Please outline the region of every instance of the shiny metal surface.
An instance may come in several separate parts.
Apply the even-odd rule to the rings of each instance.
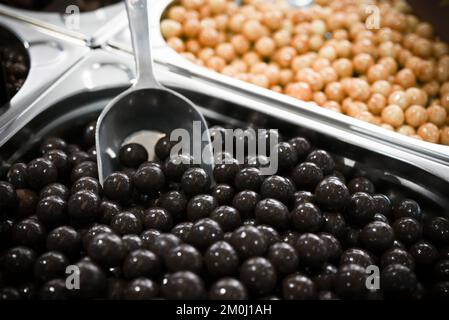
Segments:
[[[93,47],[101,45],[115,33],[127,25],[125,9],[123,3],[119,3],[114,5],[109,6],[90,12],[80,13],[79,20],[70,19],[68,15],[58,13],[46,12],[37,12],[14,8],[6,5],[0,4],[0,14],[15,19],[19,20],[73,37],[85,41],[88,45]],[[77,26],[73,21],[80,22]]]
[[[12,31],[23,44],[28,52],[30,63],[30,70],[27,78],[22,88],[11,100],[8,105],[2,106],[3,112],[0,117],[0,134],[1,140],[8,136],[4,134],[9,130],[15,131],[14,124],[15,120],[29,110],[42,93],[46,90],[63,74],[82,58],[89,50],[87,47],[81,45],[72,40],[65,37],[60,37],[56,34],[49,34],[47,30],[27,25],[6,17],[0,16],[0,26],[4,27]]]
[[[393,197],[415,197],[429,213],[448,214],[449,200],[447,193],[449,186],[449,176],[448,167],[396,148],[380,144],[365,137],[360,137],[355,133],[332,127],[330,123],[317,121],[314,117],[295,114],[271,104],[267,104],[212,85],[210,82],[198,83],[171,71],[167,66],[155,64],[156,77],[166,86],[183,94],[193,101],[208,120],[212,123],[225,123],[237,126],[255,125],[263,128],[278,128],[286,135],[300,134],[308,137],[318,147],[331,151],[337,159],[339,169],[350,175],[366,175],[376,183],[379,192],[384,192]],[[75,130],[87,122],[96,118],[104,107],[116,96],[128,88],[132,82],[134,65],[131,55],[110,49],[92,51],[74,68],[68,72],[45,94],[35,104],[31,114],[18,118],[16,124],[19,129],[6,141],[3,136],[0,145],[0,175],[4,173],[9,164],[25,156],[39,141],[43,136],[61,134],[73,137]]]
[[[449,167],[449,147],[417,140],[394,132],[389,131],[375,125],[307,103],[294,98],[235,79],[206,69],[196,65],[178,54],[167,45],[160,32],[159,22],[168,5],[174,1],[170,0],[155,0],[151,18],[152,36],[155,44],[154,59],[157,63],[165,65],[174,72],[183,75],[201,83],[209,83],[240,95],[244,99],[250,99],[265,104],[275,105],[279,108],[279,112],[287,112],[293,115],[304,116],[331,126],[331,130],[355,133],[355,139],[369,139],[383,148],[392,148],[420,158],[424,158]],[[108,42],[111,46],[128,52],[132,52],[129,35],[129,30],[125,29],[116,35]]]
[[[135,133],[145,134],[147,140],[154,141],[154,145],[148,149],[152,150],[161,133],[170,134],[174,129],[183,130],[189,135],[189,146],[195,146],[195,123],[200,124],[201,137],[207,136],[208,140],[200,139],[199,159],[195,159],[209,175],[213,177],[213,163],[212,146],[207,124],[203,116],[188,99],[177,93],[162,86],[156,78],[153,72],[153,66],[149,24],[149,13],[151,6],[147,0],[125,0],[130,23],[136,66],[136,81],[133,86],[110,102],[103,111],[98,120],[96,134],[97,160],[100,183],[104,183],[104,179],[119,168],[119,161],[118,156],[120,148],[125,140]]]

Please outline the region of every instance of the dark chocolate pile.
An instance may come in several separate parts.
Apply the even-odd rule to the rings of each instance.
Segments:
[[[6,84],[6,95],[11,98],[20,90],[24,83],[28,74],[28,64],[24,55],[18,50],[13,47],[7,46],[9,45],[3,46],[0,49],[0,60],[1,66],[0,73],[0,77],[4,77],[3,78]],[[2,92],[3,92],[4,88],[1,88]]]
[[[75,5],[79,7],[81,12],[91,11],[99,9],[99,8],[113,4],[117,3],[121,0],[75,0],[65,1],[57,0],[59,1],[51,0],[0,0],[0,3],[15,7],[17,8],[35,11],[45,11],[65,13],[66,11],[66,7],[70,5]]]
[[[124,170],[112,174],[106,179],[103,187],[99,184],[94,143],[95,124],[91,123],[85,130],[82,143],[76,145],[58,138],[50,138],[42,142],[38,157],[27,163],[15,163],[0,185],[0,299],[323,299],[447,299],[449,295],[449,221],[445,218],[426,215],[416,201],[409,199],[398,200],[393,203],[386,195],[376,193],[374,184],[366,177],[347,177],[337,171],[333,157],[326,151],[314,148],[307,139],[298,137],[278,144],[280,172],[272,176],[262,176],[258,167],[234,162],[215,166],[214,175],[217,185],[210,189],[210,178],[202,168],[180,162],[178,158],[191,159],[185,155],[169,158],[172,142],[163,137],[155,147],[159,161],[148,162],[146,150],[141,145],[131,144],[122,147],[119,157]],[[380,274],[380,290],[368,290],[366,283],[369,266],[378,266]],[[80,271],[80,288],[68,290],[66,268],[74,264]]]

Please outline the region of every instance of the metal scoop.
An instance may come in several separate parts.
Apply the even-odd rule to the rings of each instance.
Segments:
[[[135,84],[108,104],[98,119],[96,133],[96,141],[99,177],[100,182],[103,183],[105,178],[119,168],[119,161],[118,156],[120,148],[124,143],[131,142],[136,137],[148,150],[150,155],[158,139],[165,134],[170,135],[173,130],[180,129],[188,135],[189,141],[183,140],[184,152],[188,142],[190,151],[196,163],[200,165],[209,175],[213,182],[213,158],[212,145],[206,121],[202,115],[189,100],[174,91],[164,88],[156,79],[153,72],[150,38],[149,9],[147,0],[125,0],[131,32],[136,64],[137,75]]]

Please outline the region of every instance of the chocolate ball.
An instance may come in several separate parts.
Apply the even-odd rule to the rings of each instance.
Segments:
[[[172,181],[179,182],[186,171],[193,166],[193,158],[189,155],[182,154],[171,157],[167,159],[164,165],[164,172],[166,177]]]
[[[335,290],[338,295],[345,298],[354,299],[362,299],[367,293],[366,279],[367,275],[365,268],[356,264],[346,264],[341,266],[335,278]]]
[[[65,200],[56,196],[52,196],[41,199],[37,205],[36,210],[36,215],[40,222],[42,222],[47,228],[51,228],[59,226],[66,222],[67,218],[67,204]]]
[[[116,203],[108,200],[104,200],[100,203],[99,210],[99,221],[102,223],[106,224],[110,224],[115,216],[119,214],[122,210],[119,204]]]
[[[350,196],[349,192],[347,188],[344,183],[337,179],[333,178],[328,178],[321,181],[318,185],[315,190],[315,196],[318,204],[323,208],[330,211],[337,210],[337,211],[345,207],[348,203]]]
[[[286,178],[279,176],[275,175],[269,177],[264,180],[262,184],[260,189],[262,198],[270,198],[278,200],[287,204],[292,200],[294,192],[295,192],[295,188],[290,180]]]
[[[255,216],[259,223],[267,224],[276,228],[283,229],[287,227],[289,220],[289,211],[287,207],[281,202],[275,199],[265,199],[258,202],[254,210]]]
[[[388,249],[392,247],[394,240],[394,232],[390,225],[386,223],[378,221],[374,221],[366,225],[363,229],[360,236],[361,243],[369,250],[374,252],[381,253]]]
[[[333,159],[328,152],[327,152],[323,150],[314,150],[307,156],[306,161],[309,162],[315,163],[317,166],[323,170],[324,175],[328,175],[329,174],[333,171],[335,167],[335,163]]]
[[[162,190],[165,185],[166,181],[165,176],[161,168],[157,166],[153,165],[146,165],[139,168],[134,175],[133,180],[134,184],[136,188],[140,193],[150,195]]]
[[[449,245],[449,220],[443,217],[434,217],[429,220],[431,221],[426,222],[424,231],[425,235],[437,245]]]
[[[43,143],[41,145],[39,150],[41,155],[43,155],[47,153],[52,150],[60,150],[64,151],[67,149],[67,145],[66,141],[56,137],[51,137],[46,139],[45,139]]]
[[[334,286],[335,279],[338,271],[338,268],[331,264],[325,264],[318,272],[316,275],[314,275],[312,279],[316,286],[318,291],[324,291],[333,290]]]
[[[71,166],[72,166],[70,160],[69,156],[64,152],[60,150],[51,150],[44,154],[44,158],[52,162],[56,168],[58,173],[60,176],[65,175],[70,172]]]
[[[218,241],[211,245],[206,251],[204,255],[204,263],[207,270],[210,274],[216,277],[226,276],[230,276],[234,274],[238,271],[239,263],[239,259],[237,253],[233,247],[228,243],[224,241]]]
[[[207,218],[211,214],[214,209],[218,207],[218,203],[215,198],[209,195],[197,195],[192,198],[187,205],[186,211],[187,213],[187,218],[191,221],[196,221],[203,218]]]
[[[79,225],[92,223],[98,215],[100,202],[99,196],[89,191],[78,191],[69,198],[67,205],[67,211],[70,218]]]
[[[103,272],[97,265],[89,261],[85,260],[77,263],[76,265],[79,269],[79,289],[75,290],[70,290],[70,295],[77,299],[93,299],[101,297],[106,290],[107,286],[106,276]]]
[[[256,192],[248,190],[244,190],[235,195],[233,200],[232,203],[233,207],[237,209],[240,213],[242,217],[247,218],[254,217],[254,211],[256,206],[260,199],[260,197]]]
[[[226,205],[231,204],[232,201],[235,194],[235,191],[233,187],[229,185],[225,184],[219,184],[215,186],[214,186],[211,191],[211,195],[215,198],[219,205]]]
[[[32,249],[25,247],[19,246],[6,250],[0,257],[0,263],[1,269],[4,275],[8,277],[19,277],[22,279],[26,278],[32,274],[34,264],[36,260],[36,253]]]
[[[44,247],[47,235],[46,230],[43,224],[36,219],[29,218],[19,222],[13,227],[12,232],[12,238],[13,242],[17,245],[21,245],[29,247],[38,250]]]
[[[202,268],[202,257],[196,248],[190,245],[186,244],[181,244],[181,245],[171,248],[165,256],[165,264],[171,272],[182,271],[191,271],[195,273],[199,273]]]
[[[71,227],[66,226],[62,226],[55,229],[48,234],[46,246],[48,251],[57,251],[62,253],[69,257],[75,257],[80,253],[82,245],[81,242],[81,238],[79,234],[76,230]]]
[[[71,181],[74,182],[78,180],[83,177],[91,177],[97,179],[98,179],[98,170],[97,165],[95,162],[91,161],[84,161],[74,166],[73,170],[72,168],[71,177]],[[87,155],[90,160],[90,157],[87,153]]]
[[[74,183],[71,190],[72,194],[77,192],[80,191],[89,191],[94,193],[98,195],[98,196],[102,196],[103,190],[98,180],[94,178],[90,177],[82,177]]]
[[[381,287],[383,291],[389,294],[402,295],[408,295],[416,288],[417,282],[415,274],[407,267],[403,265],[399,264],[392,264],[387,266],[382,270],[380,279],[381,283]]]
[[[267,255],[267,259],[269,260],[279,273],[285,274],[289,274],[295,272],[298,268],[299,264],[299,260],[298,255],[294,248],[290,245],[286,243],[281,242],[277,242],[269,247]]]
[[[160,138],[156,144],[155,147],[155,153],[159,160],[163,161],[170,156],[171,149],[173,145],[173,141],[170,141],[170,137],[165,136],[161,138]]]
[[[326,212],[322,214],[323,218],[323,221],[321,230],[328,233],[332,234],[338,238],[340,238],[345,234],[346,230],[346,223],[345,219],[342,214],[338,213],[334,213]]]
[[[422,237],[423,229],[421,223],[416,220],[417,219],[407,217],[403,217],[396,220],[392,226],[393,227],[396,239],[402,242],[407,245],[413,244],[418,241]]]
[[[231,244],[237,251],[239,255],[242,259],[245,259],[256,256],[263,256],[266,251],[268,246],[265,238],[263,233],[259,231],[256,227],[252,226],[242,226],[233,232],[231,239]]]
[[[209,295],[208,296],[210,300],[244,300],[248,299],[247,291],[243,284],[239,281],[233,278],[223,278],[214,283],[211,287],[209,291]]]
[[[242,169],[235,177],[234,182],[235,187],[238,191],[249,190],[259,192],[260,187],[264,179],[259,169],[251,167]]]
[[[318,236],[314,234],[310,233],[303,234],[297,239],[295,247],[298,253],[300,261],[307,266],[316,267],[322,265],[327,260],[328,254],[325,242]]]
[[[425,241],[419,241],[411,246],[409,250],[409,252],[413,257],[415,259],[415,263],[418,265],[422,265],[424,266],[433,264],[438,258],[439,255],[437,250],[434,245],[429,242]]]
[[[347,213],[350,220],[354,223],[360,226],[364,226],[367,223],[373,220],[375,212],[374,209],[374,202],[373,198],[368,193],[358,192],[350,196]]]
[[[144,162],[148,160],[148,153],[145,148],[141,145],[136,143],[131,143],[124,145],[120,148],[119,153],[119,160],[122,166],[132,168],[136,168],[140,166]]]
[[[154,277],[158,275],[161,269],[161,262],[158,256],[149,250],[141,249],[137,249],[128,254],[125,259],[123,263],[123,274],[126,279],[135,279],[141,277]]]
[[[123,204],[130,200],[132,194],[133,188],[133,184],[129,176],[123,173],[119,172],[115,172],[108,176],[105,180],[103,185],[104,191],[104,195],[109,199]]]
[[[161,195],[159,199],[159,206],[165,209],[170,212],[175,222],[182,220],[185,215],[185,210],[188,202],[186,196],[182,193],[178,191],[170,191]]]
[[[157,297],[159,292],[159,288],[155,282],[149,279],[145,278],[139,278],[135,279],[126,285],[123,295],[125,300],[134,300],[132,301],[141,300],[151,300]]]
[[[188,241],[187,242],[200,249],[205,249],[211,245],[215,242],[223,239],[223,231],[219,224],[215,220],[207,218],[196,221],[189,232]]]
[[[371,256],[365,251],[361,249],[354,248],[350,248],[343,252],[343,253],[340,258],[340,266],[348,265],[353,264],[358,265],[364,268],[368,268],[369,266],[374,264],[374,262]]]
[[[200,277],[193,273],[189,271],[180,271],[169,275],[163,282],[161,288],[162,293],[166,299],[180,300],[194,300],[203,298],[205,291],[203,282]]]
[[[180,223],[173,227],[173,228],[171,231],[171,233],[178,237],[181,241],[186,242],[188,239],[190,232],[191,228],[193,227],[193,223],[189,222],[182,222],[184,223]]]
[[[142,223],[140,219],[133,214],[129,212],[122,212],[113,218],[111,223],[111,227],[116,233],[120,235],[131,234],[140,234],[142,231]]]
[[[66,283],[64,279],[55,279],[46,283],[41,287],[39,291],[38,296],[40,300],[54,300],[52,301],[68,300],[69,298],[69,291],[67,288]]]
[[[148,249],[153,246],[153,244],[156,238],[161,235],[161,232],[157,230],[153,229],[151,229],[144,231],[140,236],[141,241],[142,239],[142,247]]]
[[[216,183],[233,184],[236,174],[240,171],[240,166],[238,161],[230,156],[226,156],[222,159],[220,159],[220,162],[215,164],[213,171],[214,176]]]
[[[18,202],[16,191],[14,186],[10,183],[2,181],[0,181],[0,210],[5,210],[14,208],[17,206]]]
[[[168,253],[170,249],[177,246],[181,244],[181,240],[172,234],[167,233],[163,233],[158,235],[153,233],[152,239],[153,237],[153,242],[146,241],[143,238],[144,243],[144,247],[155,253],[157,255],[162,258]],[[147,238],[151,239],[151,237]]]
[[[266,241],[268,247],[277,242],[281,242],[281,238],[278,232],[272,227],[268,225],[257,225],[256,227],[263,235]]]
[[[311,145],[309,141],[306,139],[302,137],[296,137],[288,141],[291,146],[296,150],[298,156],[298,160],[301,161],[305,159],[308,154],[309,154],[311,149]]]
[[[242,265],[240,269],[240,273],[239,277],[243,284],[247,287],[249,291],[258,296],[269,294],[273,290],[275,286],[277,281],[277,277],[275,267],[266,258],[260,257],[254,257],[245,261]]]
[[[274,152],[274,155],[277,155],[278,159],[278,165],[280,170],[286,170],[290,169],[297,164],[298,160],[298,154],[295,147],[293,147],[290,143],[284,142],[282,142],[273,148],[272,153]]]
[[[398,219],[402,217],[408,217],[413,218],[419,221],[421,221],[422,217],[422,214],[421,209],[419,205],[416,201],[408,199],[401,201],[394,206],[393,209],[393,214],[395,219]]]
[[[324,176],[323,172],[315,163],[309,162],[305,162],[298,165],[293,169],[291,174],[292,178],[298,189],[310,190],[310,191],[314,190],[319,183],[323,180]]]
[[[331,234],[325,233],[321,233],[317,235],[325,242],[327,250],[327,260],[333,262],[337,262],[339,259],[342,253],[342,247],[340,241],[335,237]]]
[[[299,274],[292,274],[285,278],[282,283],[282,293],[283,297],[287,300],[312,300],[316,299],[317,295],[317,290],[315,285],[313,281],[307,277],[303,275]]]
[[[83,142],[85,146],[89,147],[95,145],[96,124],[96,121],[92,121],[92,122],[88,124],[84,130],[83,135]]]
[[[121,238],[116,235],[112,233],[102,233],[95,236],[90,242],[87,247],[87,252],[89,256],[96,262],[103,266],[108,267],[112,267],[119,266],[123,260],[125,256],[126,252],[122,242]]]
[[[58,252],[54,251],[50,251],[40,256],[36,261],[34,265],[34,272],[35,278],[41,281],[46,282],[55,279],[59,278],[63,278],[65,275],[66,268],[69,264],[68,259],[62,254]]]
[[[70,191],[65,185],[58,183],[54,183],[48,185],[41,190],[39,195],[40,199],[42,199],[48,197],[55,196],[67,201],[70,195]]]
[[[385,252],[382,256],[380,264],[382,268],[384,268],[390,265],[397,264],[403,265],[410,269],[410,270],[414,270],[415,266],[414,260],[412,256],[406,251],[402,249],[396,248],[392,248]]]
[[[361,192],[369,194],[373,194],[375,192],[375,188],[372,182],[366,178],[362,177],[358,177],[351,180],[348,184],[348,188],[351,194],[355,194],[356,193]]]
[[[302,233],[309,232],[317,232],[321,227],[323,223],[323,216],[320,211],[318,207],[311,203],[302,203],[293,209],[291,213],[291,219],[293,227],[297,230]]]
[[[27,183],[26,179],[27,173],[27,168],[26,164],[22,163],[16,163],[11,166],[7,174],[7,178],[8,182],[12,184],[15,188],[22,189],[27,187]],[[1,194],[4,192],[0,193]]]
[[[33,160],[27,165],[26,178],[28,184],[34,189],[38,190],[47,185],[56,182],[58,177],[58,171],[55,165],[50,161],[46,159],[42,158],[38,158]]]
[[[374,204],[374,212],[382,214],[388,218],[390,217],[391,213],[392,205],[390,199],[386,196],[382,194],[378,194],[373,196]]]
[[[94,238],[98,235],[104,233],[113,233],[112,229],[109,226],[100,224],[96,224],[90,228],[85,232],[83,234],[82,240],[84,248],[87,249],[87,248]]]
[[[242,223],[241,218],[239,212],[235,208],[228,206],[220,206],[213,210],[211,214],[210,213],[210,218],[218,223],[221,227],[224,232],[232,231],[239,227]]]
[[[169,212],[164,209],[155,207],[156,208],[151,208],[146,211],[143,218],[143,224],[146,229],[155,229],[159,230],[163,232],[168,232],[172,228],[173,224],[173,220]]]
[[[298,206],[299,205],[304,202],[315,203],[315,195],[308,191],[298,191],[294,193],[293,197],[294,203],[294,207]]]

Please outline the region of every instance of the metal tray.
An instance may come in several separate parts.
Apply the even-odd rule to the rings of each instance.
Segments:
[[[336,157],[339,169],[350,175],[364,175],[370,177],[376,184],[379,191],[384,192],[393,197],[412,197],[418,199],[427,213],[449,214],[449,198],[447,192],[449,185],[449,168],[443,165],[376,142],[366,137],[359,137],[356,133],[333,128],[331,124],[282,110],[275,106],[244,97],[208,82],[203,83],[189,80],[185,76],[172,72],[167,66],[156,65],[156,74],[163,84],[184,94],[196,104],[210,122],[230,124],[241,128],[251,124],[264,128],[279,128],[285,136],[300,134],[310,138],[315,146],[328,150]],[[0,145],[0,177],[4,174],[10,164],[21,158],[27,158],[34,146],[45,136],[60,134],[73,137],[82,124],[95,118],[111,99],[128,87],[133,77],[133,56],[113,50],[96,50],[91,52],[74,68],[66,74],[43,96],[37,101],[33,109],[16,119],[13,130],[6,137],[2,133]]]
[[[2,112],[0,118],[0,133],[4,131],[10,123],[19,114],[24,112],[31,107],[38,97],[57,79],[85,55],[90,50],[69,38],[49,33],[47,30],[24,24],[10,18],[0,16],[0,26],[10,31],[21,42],[28,53],[30,64],[30,69],[26,80],[23,86],[17,94],[12,98],[8,104],[1,106]]]
[[[235,92],[252,100],[267,104],[275,105],[281,110],[288,112],[292,115],[298,115],[310,117],[332,126],[331,130],[342,130],[355,133],[355,139],[361,139],[366,138],[381,143],[386,146],[413,154],[419,157],[431,159],[449,167],[449,147],[417,140],[360,120],[319,107],[282,94],[247,83],[225,75],[214,72],[193,63],[177,53],[167,45],[160,32],[160,21],[166,9],[173,1],[169,0],[157,0],[152,3],[151,27],[155,61],[168,67],[174,72],[181,74],[201,82],[209,82]],[[132,53],[132,47],[128,27],[117,34],[108,42],[110,46]]]
[[[60,13],[46,12],[38,12],[14,8],[0,3],[0,15],[4,15],[54,31],[59,32],[84,41],[90,46],[95,47],[101,45],[109,38],[119,30],[125,27],[127,22],[125,8],[123,3],[117,3],[94,11],[81,13],[79,17],[79,28],[73,26],[69,23],[66,15]]]

